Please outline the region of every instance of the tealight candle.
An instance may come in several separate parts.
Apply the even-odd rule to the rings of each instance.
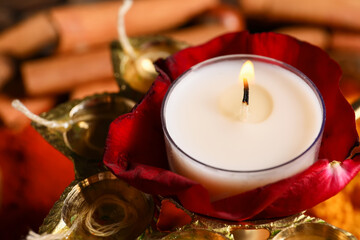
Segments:
[[[290,177],[304,170],[316,161],[325,119],[325,109],[321,95],[312,82],[298,70],[286,64],[273,59],[254,55],[230,55],[207,60],[193,67],[177,79],[169,89],[164,99],[162,110],[162,120],[169,160],[171,170],[190,179],[202,184],[208,190],[212,200],[216,200],[228,197]],[[243,100],[244,84],[239,83],[239,72],[246,60],[251,60],[254,66],[255,79],[248,79],[249,97],[249,104],[244,109]]]

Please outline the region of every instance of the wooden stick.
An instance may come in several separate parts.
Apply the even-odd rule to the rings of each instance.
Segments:
[[[55,29],[51,23],[47,14],[43,13],[31,17],[17,25],[7,30],[0,34],[0,53],[4,53],[17,58],[25,58],[30,56],[37,51],[47,46],[55,43],[57,39],[57,35]]]
[[[105,79],[103,80],[99,80],[88,83],[82,84],[76,87],[71,91],[70,95],[70,99],[81,99],[85,97],[93,95],[98,93],[102,93],[106,92],[110,93],[119,92],[119,88],[117,82],[113,79]]]
[[[201,17],[208,18],[214,18],[214,22],[206,23],[178,30],[175,30],[163,33],[164,35],[175,39],[176,40],[186,42],[192,45],[196,45],[201,44],[219,35],[232,31],[239,31],[245,29],[245,20],[241,13],[233,8],[222,6],[217,6],[206,13],[202,16],[198,17],[201,19]]]
[[[332,40],[329,46],[333,49],[342,51],[355,52],[360,53],[360,33],[358,32],[350,32],[338,31],[334,31],[332,35]]]
[[[334,59],[340,66],[343,72],[343,75],[347,77],[353,78],[358,81],[360,82],[360,53],[355,51],[342,51],[334,49],[331,49],[331,50],[327,52],[329,53],[330,57]],[[360,96],[358,92],[359,98]]]
[[[78,54],[54,56],[24,63],[21,68],[25,90],[28,95],[41,95],[59,93],[63,93],[68,91],[82,83],[88,82],[100,79],[113,78],[113,73],[110,48],[106,46],[86,52]]]
[[[93,4],[55,8],[50,12],[54,23],[59,32],[60,38],[58,50],[63,51],[75,50],[87,48],[91,45],[106,43],[117,38],[117,23],[118,11],[122,1],[117,1],[113,2],[105,2]],[[176,0],[140,0],[135,1],[125,18],[126,31],[129,36],[152,34],[181,25],[196,15],[216,5],[219,0],[184,0],[180,1]]]
[[[323,28],[317,27],[308,27],[301,26],[297,27],[289,27],[276,29],[275,32],[286,34],[294,37],[302,41],[305,41],[319,47],[323,49],[327,49],[329,45],[329,42],[331,38],[329,33]]]
[[[172,38],[178,41],[180,41],[185,42],[191,45],[196,45],[204,43],[209,40],[219,35],[220,35],[230,31],[229,30],[221,24],[213,24],[209,25],[203,25],[191,27],[185,29],[177,30],[178,31],[165,32],[164,35]]]
[[[0,89],[13,77],[14,73],[14,65],[12,61],[7,57],[6,56],[0,55]]]
[[[284,0],[238,0],[241,5],[243,10],[247,15],[276,20],[297,21],[320,24],[331,26],[341,27],[351,29],[360,29],[360,22],[359,20],[360,4],[358,0],[345,0],[341,1],[337,0],[290,0],[292,1]]]

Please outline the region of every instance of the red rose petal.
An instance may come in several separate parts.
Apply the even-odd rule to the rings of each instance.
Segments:
[[[330,162],[324,159],[318,161],[303,173],[295,177],[295,180],[289,188],[272,204],[267,207],[262,213],[257,216],[259,218],[265,218],[273,216],[276,214],[280,216],[287,216],[313,207],[315,202],[319,203],[335,195],[349,183],[356,175],[360,170],[360,156],[358,156],[353,159],[348,159],[342,162],[334,161]]]
[[[125,114],[116,119],[110,126],[106,144],[104,160],[107,165],[116,173],[125,170],[130,162],[143,163],[152,166],[163,168],[167,168],[168,166],[166,156],[160,116],[161,103],[165,93],[169,85],[158,81],[148,93],[145,98],[131,113]]]
[[[145,98],[131,113],[122,116],[113,122],[110,128],[104,162],[116,175],[144,192],[168,196],[172,195],[177,196],[183,206],[191,211],[214,217],[232,220],[243,220],[251,218],[268,218],[279,217],[297,213],[312,207],[339,192],[360,170],[360,157],[345,160],[352,148],[359,143],[355,125],[354,112],[341,93],[338,85],[341,75],[341,71],[337,63],[330,59],[326,53],[319,48],[284,35],[272,33],[251,34],[244,32],[227,34],[214,39],[205,44],[183,50],[165,60],[160,60],[156,63],[159,76]],[[169,171],[166,156],[160,118],[160,111],[163,97],[170,83],[192,66],[207,59],[222,55],[239,53],[256,54],[274,58],[289,64],[300,70],[314,82],[323,96],[326,108],[326,122],[319,155],[320,160],[304,172],[290,178],[232,197],[211,203],[206,189],[199,184]]]
[[[157,222],[157,226],[158,230],[163,231],[171,231],[176,229],[182,227],[187,224],[190,224],[192,220],[192,217],[182,209],[180,208],[173,202],[169,199],[165,199],[161,201],[161,207],[159,217]]]

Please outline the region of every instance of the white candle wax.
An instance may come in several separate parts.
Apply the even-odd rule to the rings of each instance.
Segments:
[[[200,183],[208,189],[212,199],[216,200],[240,193],[286,178],[302,171],[311,165],[317,158],[317,154],[324,122],[324,110],[321,96],[309,80],[299,72],[288,66],[281,65],[277,61],[256,56],[230,55],[204,62],[194,67],[179,78],[170,88],[165,98],[162,113],[162,118],[170,166],[173,171],[196,181]],[[255,81],[249,84],[250,91],[249,104],[249,120],[240,121],[228,116],[226,108],[233,109],[242,100],[242,87],[238,78],[241,66],[248,58],[253,62],[255,70]],[[234,105],[230,106],[233,100]]]

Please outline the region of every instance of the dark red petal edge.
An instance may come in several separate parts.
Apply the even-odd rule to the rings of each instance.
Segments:
[[[163,231],[172,231],[176,229],[184,226],[191,223],[192,219],[193,218],[176,203],[169,199],[165,199],[161,201],[161,206],[159,215],[156,226],[158,230]]]
[[[302,174],[296,177],[296,179],[292,185],[272,204],[267,207],[262,213],[257,216],[259,218],[265,218],[273,216],[275,213],[284,216],[294,214],[300,211],[308,209],[314,206],[314,203],[319,203],[335,195],[349,183],[357,174],[360,170],[360,156],[357,156],[352,159],[347,159],[342,162],[335,161],[331,162],[325,159],[320,160]]]
[[[192,211],[215,217],[233,220],[243,220],[251,218],[278,217],[296,213],[313,206],[339,192],[359,170],[360,160],[357,156],[352,160],[346,160],[333,171],[328,167],[333,166],[332,160],[343,161],[351,150],[358,142],[358,138],[355,126],[354,113],[339,90],[338,83],[341,76],[341,71],[338,65],[333,61],[319,48],[283,35],[273,33],[251,34],[247,32],[241,32],[223,35],[203,45],[186,49],[163,61],[157,61],[157,68],[160,75],[141,103],[130,113],[120,117],[112,123],[109,132],[104,159],[104,163],[119,177],[141,190],[152,194],[171,195],[176,195],[184,207]],[[211,203],[206,189],[197,183],[176,174],[168,170],[160,118],[160,112],[162,100],[170,83],[196,63],[216,56],[237,53],[250,53],[274,58],[287,63],[297,68],[309,77],[316,84],[323,96],[327,111],[324,135],[320,150],[320,160],[304,172],[291,178],[229,198],[217,202]]]

